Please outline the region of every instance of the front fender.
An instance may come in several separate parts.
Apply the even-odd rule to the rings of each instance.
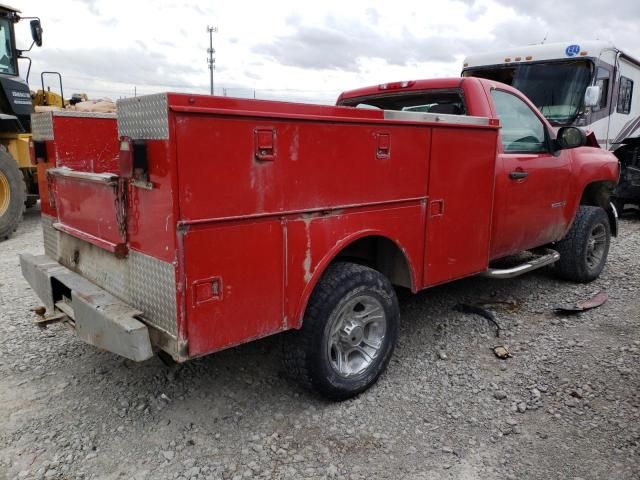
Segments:
[[[616,216],[610,206],[609,196],[617,184],[619,175],[619,163],[617,157],[610,152],[600,148],[586,147],[579,147],[572,152],[572,169],[570,193],[566,206],[567,230],[571,224],[580,204],[598,206],[606,210],[611,220],[612,230],[617,228],[615,220]]]

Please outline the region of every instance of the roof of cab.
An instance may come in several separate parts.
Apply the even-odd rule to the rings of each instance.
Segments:
[[[21,11],[13,7],[3,4],[0,3],[0,10],[5,10],[18,13],[21,13]]]
[[[432,79],[418,80],[410,80],[374,85],[357,89],[346,91],[339,95],[338,102],[353,98],[368,97],[374,95],[378,95],[386,93],[399,93],[404,90],[411,91],[426,89],[424,90],[439,88],[447,89],[448,88],[460,88],[464,79],[459,77]],[[398,85],[406,82],[407,86],[397,87],[391,87],[394,85]]]

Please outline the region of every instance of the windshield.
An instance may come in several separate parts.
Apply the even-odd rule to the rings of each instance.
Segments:
[[[511,85],[524,93],[550,122],[556,125],[565,125],[570,124],[574,121],[581,109],[586,88],[589,84],[592,74],[592,63],[586,59],[576,61],[535,63],[504,66],[498,66],[474,68],[464,72],[464,75],[490,79]]]
[[[13,55],[11,30],[12,26],[11,22],[7,19],[0,19],[0,74],[5,74],[16,75],[15,64],[15,60]]]

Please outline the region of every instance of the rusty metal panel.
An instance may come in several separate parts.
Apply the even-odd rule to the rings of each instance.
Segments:
[[[88,295],[72,290],[72,305],[77,334],[80,339],[99,348],[112,352],[135,361],[143,361],[152,357],[153,353],[147,326],[135,318],[140,312],[118,301],[107,293]]]
[[[136,251],[130,251],[127,258],[119,259],[106,250],[59,231],[59,245],[57,256],[51,256],[65,266],[76,272],[133,307],[142,311],[144,319],[150,324],[163,330],[177,337],[177,316],[175,270],[173,264],[154,258]]]
[[[46,215],[42,215],[41,218],[43,233],[43,239],[45,254],[51,258],[56,258],[58,254],[59,233],[53,226],[55,219],[52,217]]]
[[[80,339],[88,343],[136,361],[143,361],[153,356],[148,328],[136,318],[141,312],[117,299],[87,279],[54,261],[46,255],[36,256],[24,253],[20,258],[22,273],[34,290],[44,302],[52,314],[54,310],[54,303],[75,322],[76,331]],[[62,284],[71,291],[71,303],[66,303],[61,297],[54,298],[53,279]]]
[[[63,268],[56,262],[49,257],[45,255],[34,256],[30,254],[23,254],[19,255],[21,267],[22,275],[50,312],[54,312],[54,302],[52,289],[51,276]]]
[[[118,115],[117,119],[119,136],[127,136],[134,139],[145,139],[150,140],[165,139],[169,139],[168,116],[168,108],[167,93],[156,94],[122,99],[117,101]]]
[[[52,112],[40,112],[31,114],[31,124],[33,140],[38,141],[49,141],[54,139]]]

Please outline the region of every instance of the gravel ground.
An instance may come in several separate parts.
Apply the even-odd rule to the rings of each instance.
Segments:
[[[621,236],[613,243],[609,262],[600,280],[586,286],[557,281],[544,271],[509,281],[472,278],[414,295],[401,295],[402,325],[399,344],[388,371],[372,389],[353,400],[335,404],[311,396],[284,377],[279,356],[282,337],[274,337],[179,366],[167,367],[156,359],[138,365],[80,343],[66,327],[56,324],[42,331],[34,326],[32,308],[41,304],[20,275],[18,252],[42,252],[38,210],[31,210],[16,235],[0,245],[0,478],[105,479],[382,478],[397,479],[560,478],[565,479],[640,478],[640,219],[634,213],[621,221]],[[609,301],[601,307],[575,316],[557,316],[551,311],[555,305],[588,297],[602,288],[609,293]],[[495,328],[483,318],[452,310],[454,304],[485,301],[504,302],[492,304],[505,338],[495,339]],[[500,361],[490,350],[496,344],[508,344],[514,357]]]

